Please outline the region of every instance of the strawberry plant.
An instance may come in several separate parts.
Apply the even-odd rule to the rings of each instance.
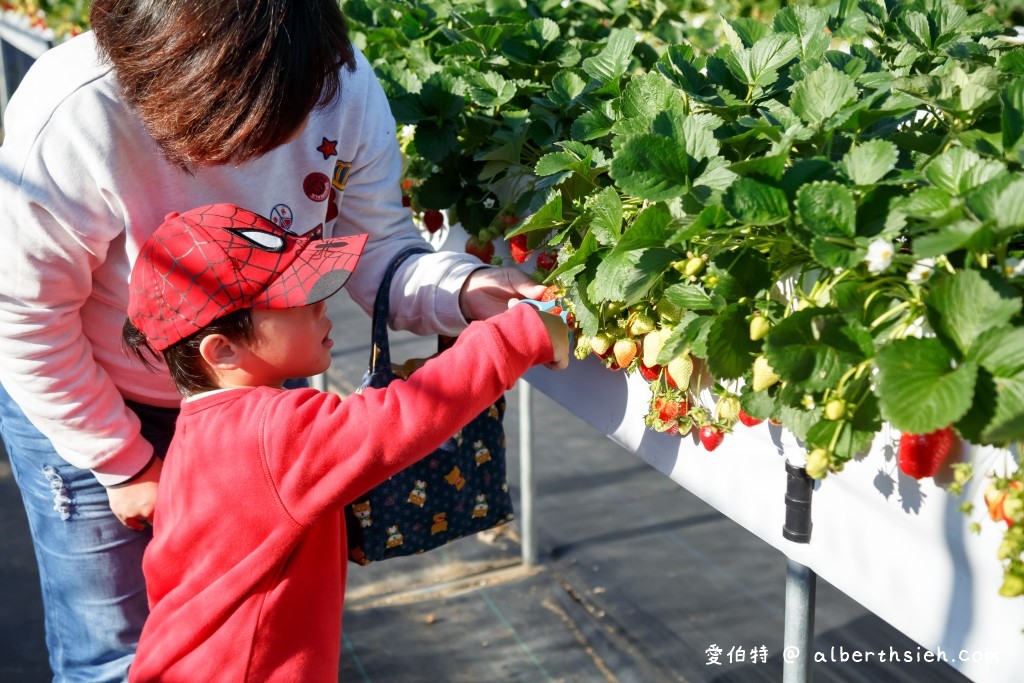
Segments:
[[[91,4],[88,0],[4,0],[0,5],[2,10],[26,17],[30,27],[42,31],[51,30],[54,37],[59,40],[74,36],[89,28],[89,12]]]
[[[597,355],[610,370],[641,373],[652,393],[647,425],[671,435],[703,430],[704,447],[714,448],[738,422],[779,424],[807,445],[807,471],[824,478],[867,451],[886,422],[908,436],[942,434],[939,444],[905,450],[911,473],[929,476],[923,461],[953,450],[957,440],[1005,447],[1024,439],[1024,70],[1024,52],[1008,22],[1021,23],[1019,4],[1005,0],[849,0],[799,4],[707,1],[579,3],[520,0],[354,0],[345,4],[357,42],[375,66],[401,125],[414,210],[445,209],[479,242],[507,238],[518,257],[546,254],[538,276],[562,290],[578,327],[576,356]],[[1024,536],[1000,550],[1007,576],[1024,586]],[[1014,501],[1015,457],[992,480]],[[970,479],[970,471],[958,465],[954,494]]]

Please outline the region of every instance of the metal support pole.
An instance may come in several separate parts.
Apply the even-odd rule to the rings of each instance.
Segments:
[[[315,389],[321,391],[327,391],[327,373],[321,373],[310,378],[310,386]]]
[[[816,583],[816,574],[809,568],[787,557],[787,571],[785,599],[783,666],[783,683],[810,683],[812,676],[812,656]],[[813,490],[813,481],[807,474],[804,466],[795,466],[786,461],[787,485],[785,498],[786,512],[783,537],[795,543],[809,543],[811,538],[811,502]]]
[[[532,392],[532,386],[520,379],[518,383],[519,407],[520,481],[521,493],[519,517],[522,546],[522,562],[527,567],[536,565],[538,557],[534,518],[534,500],[535,486],[533,468]]]
[[[816,574],[809,568],[791,559],[787,559],[787,573],[785,595],[785,610],[783,664],[783,683],[809,683],[812,679],[812,653],[814,626],[814,609],[816,589]]]

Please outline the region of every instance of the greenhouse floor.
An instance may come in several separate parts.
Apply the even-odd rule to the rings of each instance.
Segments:
[[[517,524],[457,542],[425,555],[350,569],[345,619],[340,680],[377,683],[557,681],[627,683],[781,681],[786,560],[781,554],[534,391],[535,511],[540,554],[537,567],[522,566]],[[0,682],[15,683],[48,680],[37,579],[23,513],[5,456],[0,457]],[[917,650],[915,643],[823,581],[818,580],[815,619],[815,647],[819,652]],[[369,321],[345,296],[333,299],[335,362],[329,377],[329,387],[346,394],[358,380],[368,356]],[[931,682],[968,680],[942,663],[825,663],[813,665],[815,682]],[[515,495],[519,495],[517,388],[508,395],[509,472]],[[392,335],[395,360],[429,353],[429,343],[403,335]]]

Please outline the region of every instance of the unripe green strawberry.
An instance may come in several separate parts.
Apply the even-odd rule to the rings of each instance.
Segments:
[[[577,341],[574,351],[574,355],[577,359],[582,360],[584,359],[592,352],[591,339],[581,334]]]
[[[758,356],[753,363],[752,389],[756,392],[765,390],[777,383],[781,378],[774,371],[764,356]]]
[[[595,354],[602,357],[606,355],[612,347],[614,341],[611,336],[605,333],[600,333],[590,339],[591,348]]]
[[[635,314],[631,318],[627,329],[630,335],[636,337],[641,337],[650,333],[655,330],[656,325],[654,320],[646,312],[640,311]]]
[[[620,368],[626,369],[637,355],[638,348],[637,344],[634,340],[627,338],[615,340],[613,347],[613,352],[616,362]]]
[[[689,277],[695,276],[703,270],[705,263],[705,261],[699,257],[693,256],[695,257],[690,258],[684,263],[682,271],[681,271],[684,276]]]
[[[741,409],[741,405],[739,399],[734,395],[729,394],[721,397],[716,406],[717,421],[725,423],[733,423],[738,420]]]
[[[693,369],[693,360],[687,352],[671,360],[666,366],[667,376],[670,385],[685,390],[689,385]]]
[[[663,346],[667,330],[661,329],[656,329],[643,336],[642,345],[642,363],[648,367],[654,367],[657,363],[657,358],[660,353]]]
[[[809,477],[816,479],[824,478],[828,472],[830,464],[830,458],[827,450],[823,448],[815,448],[807,455],[806,460],[805,469]]]
[[[834,421],[844,419],[846,416],[846,402],[842,399],[836,398],[827,402],[824,409],[824,414],[826,419]]]
[[[1024,578],[1016,574],[1004,573],[1004,581],[998,592],[1001,596],[1008,597],[1017,597],[1024,594]]]
[[[763,315],[757,314],[751,319],[749,327],[749,338],[753,341],[757,341],[762,339],[768,335],[772,328],[771,324]]]

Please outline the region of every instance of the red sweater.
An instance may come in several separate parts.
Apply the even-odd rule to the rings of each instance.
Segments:
[[[553,360],[553,350],[542,321],[530,306],[516,306],[493,319],[471,324],[454,346],[405,380],[344,399],[310,389],[284,391],[267,387],[224,391],[183,403],[174,438],[164,464],[152,538],[143,562],[151,611],[130,670],[130,681],[337,682],[347,561],[343,506],[365,491],[432,451],[512,386],[528,367]]]

